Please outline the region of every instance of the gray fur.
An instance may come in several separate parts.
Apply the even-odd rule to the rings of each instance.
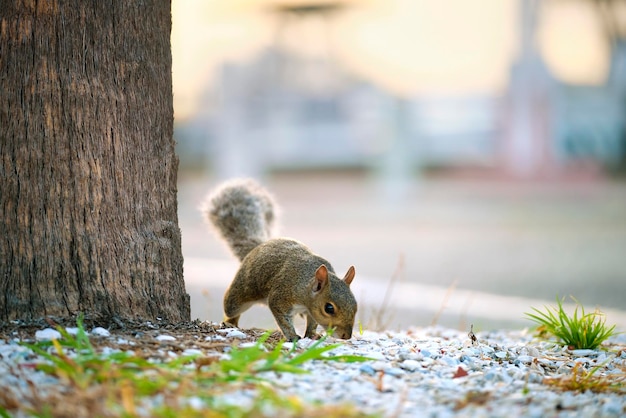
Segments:
[[[228,244],[230,248],[241,262],[252,249],[270,239],[276,216],[276,205],[272,196],[256,182],[250,179],[236,179],[225,183],[216,189],[208,198],[203,209],[204,214]]]

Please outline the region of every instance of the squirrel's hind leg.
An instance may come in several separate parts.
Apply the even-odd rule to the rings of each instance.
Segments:
[[[240,317],[240,316],[233,317],[229,317],[226,315],[224,315],[224,317],[223,322],[224,326],[235,327],[233,328],[238,328],[238,324]]]
[[[234,327],[238,327],[238,324],[241,314],[247,310],[254,305],[255,301],[249,302],[242,302],[235,297],[233,295],[229,290],[224,297],[224,318],[223,323],[231,325]]]

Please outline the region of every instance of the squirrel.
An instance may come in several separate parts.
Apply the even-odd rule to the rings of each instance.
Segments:
[[[318,324],[328,328],[334,328],[334,336],[343,339],[351,338],[357,306],[356,300],[349,286],[355,277],[355,268],[351,265],[343,279],[338,278],[331,264],[325,259],[314,253],[304,243],[288,238],[270,238],[277,212],[277,206],[269,192],[252,179],[238,179],[223,183],[209,195],[202,209],[207,219],[217,230],[241,263],[240,267],[224,296],[224,323],[237,327],[241,314],[256,303],[263,303],[268,305],[285,339],[292,342],[300,339],[293,326],[293,317],[297,314],[306,315],[306,325],[305,338],[320,338],[316,331]]]

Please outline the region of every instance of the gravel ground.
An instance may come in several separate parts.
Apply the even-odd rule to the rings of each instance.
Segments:
[[[356,332],[350,341],[328,339],[325,343],[342,342],[331,354],[362,355],[373,359],[362,363],[349,363],[312,361],[302,366],[312,373],[298,374],[269,372],[264,375],[285,395],[295,395],[306,401],[334,404],[350,403],[364,413],[380,413],[386,417],[446,417],[450,416],[511,417],[620,417],[626,415],[626,336],[622,334],[612,338],[600,350],[575,350],[535,339],[528,332],[495,331],[474,334],[441,327],[426,327],[397,332]],[[217,324],[196,322],[186,326],[163,326],[146,323],[120,330],[95,327],[90,329],[91,343],[104,355],[121,350],[130,350],[157,361],[190,353],[227,357],[231,345],[249,344],[262,334],[259,330],[220,329]],[[36,370],[35,364],[45,361],[18,342],[58,338],[55,329],[43,327],[5,327],[0,332],[0,405],[16,416],[27,416],[24,412],[33,398],[33,393],[42,394],[65,390],[63,381]],[[589,390],[567,390],[567,385],[584,374],[614,386],[597,392]],[[224,401],[240,406],[252,402],[254,393],[249,390],[242,390],[224,395]],[[304,348],[314,342],[305,338],[297,343],[297,348]]]

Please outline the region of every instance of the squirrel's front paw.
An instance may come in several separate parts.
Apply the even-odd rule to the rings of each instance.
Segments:
[[[314,332],[313,333],[309,333],[305,334],[305,338],[309,338],[313,340],[317,340],[323,337],[321,336],[323,335]]]

